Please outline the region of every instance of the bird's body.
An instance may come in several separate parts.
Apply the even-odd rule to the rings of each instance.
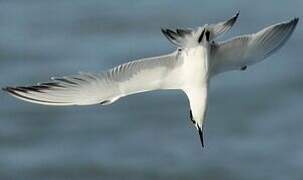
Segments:
[[[199,123],[200,127],[202,127],[203,122],[206,110],[207,102],[207,96],[209,76],[209,49],[206,47],[202,47],[198,48],[192,49],[185,53],[184,61],[184,65],[182,69],[183,70],[182,74],[184,75],[183,79],[184,83],[182,89],[188,97],[190,105],[192,111],[193,119]]]
[[[238,17],[238,13],[228,20],[215,24],[205,25],[196,29],[178,29],[174,31],[167,29],[162,29],[163,34],[167,37],[168,40],[178,47],[176,51],[166,55],[156,57],[146,58],[126,63],[97,74],[87,73],[80,73],[76,75],[59,78],[52,78],[52,82],[40,83],[34,86],[29,86],[7,87],[2,89],[20,99],[38,104],[63,106],[70,105],[81,105],[98,104],[107,105],[112,103],[122,97],[132,94],[160,89],[178,89],[184,91],[188,98],[190,106],[190,118],[199,132],[202,145],[204,145],[202,131],[207,109],[207,100],[209,87],[209,83],[212,77],[220,73],[232,70],[245,70],[248,66],[259,62],[267,57],[280,48],[289,38],[297,24],[298,18],[270,26],[254,34],[239,36],[224,42],[216,42],[215,39],[230,29],[233,25]]]

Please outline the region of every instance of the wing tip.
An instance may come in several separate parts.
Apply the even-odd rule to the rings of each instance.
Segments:
[[[1,88],[2,90],[10,94],[11,95],[16,96],[20,96],[17,92],[18,90],[22,92],[26,92],[26,90],[20,88],[8,86],[6,87]]]
[[[240,10],[239,10],[235,13],[237,14],[233,17],[236,19],[237,19],[240,13]]]
[[[295,19],[294,17],[292,21],[294,24],[295,27],[299,21],[299,17],[295,17]]]
[[[161,27],[160,28],[162,33],[165,34],[166,32],[165,28]]]
[[[239,16],[240,11],[238,10],[236,14],[233,18],[233,24],[232,25],[235,23]]]
[[[229,26],[233,26],[237,20],[239,15],[240,11],[238,10],[235,15],[230,18],[225,24]]]
[[[299,17],[295,17],[289,21],[285,24],[288,24],[286,25],[290,27],[291,31],[292,32],[293,32],[297,25],[299,21]]]
[[[1,89],[6,92],[8,92],[10,88],[11,87],[2,87]]]
[[[37,98],[36,98],[29,96],[25,95],[28,94],[30,92],[35,92],[44,93],[38,90],[40,89],[36,89],[35,86],[24,87],[20,86],[21,87],[15,87],[7,86],[7,87],[0,88],[12,96],[22,100],[34,103],[46,105],[74,105],[69,102],[68,102],[50,101]]]
[[[24,86],[14,87],[8,86],[6,87],[0,88],[4,91],[10,94],[11,95],[24,98],[27,99],[32,99],[21,94],[20,93],[28,94],[30,92],[45,93],[41,90],[47,89],[50,87],[42,86],[34,86],[22,87]]]
[[[167,28],[161,28],[161,31],[164,36],[174,45],[176,46],[180,46],[180,45],[176,38],[177,38],[178,34],[177,36],[177,33]]]
[[[296,25],[297,25],[299,21],[299,17],[295,17],[290,20],[288,21],[283,22],[285,23],[281,22],[284,24],[288,25],[289,26],[296,27]]]
[[[16,90],[16,87],[6,86],[8,87],[2,87],[1,89],[6,92],[9,93],[13,93],[14,94]]]

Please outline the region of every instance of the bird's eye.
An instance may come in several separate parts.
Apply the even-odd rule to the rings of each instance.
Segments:
[[[180,48],[178,48],[178,52],[181,52],[183,50]]]

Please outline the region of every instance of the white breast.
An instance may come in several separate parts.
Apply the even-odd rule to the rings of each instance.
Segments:
[[[183,53],[184,59],[183,70],[184,84],[185,88],[188,87],[199,86],[199,87],[204,84],[207,83],[208,75],[209,64],[208,61],[208,54],[207,49],[200,46],[201,47],[192,48]]]

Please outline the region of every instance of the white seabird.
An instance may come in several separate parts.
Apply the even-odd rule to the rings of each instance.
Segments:
[[[168,40],[177,46],[177,50],[169,54],[157,57],[146,58],[126,63],[102,72],[98,74],[88,73],[80,73],[76,75],[68,76],[60,78],[52,77],[50,82],[42,83],[32,86],[7,87],[3,89],[13,96],[20,99],[34,103],[49,105],[63,106],[70,105],[85,105],[98,104],[107,105],[112,103],[122,97],[132,94],[160,89],[179,89],[185,92],[189,100],[190,106],[190,117],[198,131],[203,148],[204,146],[202,131],[207,108],[207,98],[209,82],[212,77],[220,73],[232,70],[245,70],[248,66],[261,61],[273,53],[286,43],[293,32],[298,22],[298,18],[272,25],[256,33],[239,36],[223,42],[216,42],[215,39],[230,29],[234,24],[238,17],[238,13],[234,16],[226,21],[215,24],[207,25],[193,29],[177,29],[173,31],[169,29],[162,29],[162,33],[166,36]]]

